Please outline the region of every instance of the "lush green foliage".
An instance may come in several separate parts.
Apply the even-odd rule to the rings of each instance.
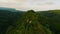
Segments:
[[[54,12],[53,10],[52,12],[50,11],[46,12],[48,11],[44,12],[40,12],[41,16],[44,16],[39,18],[42,18],[40,19],[42,24],[45,26],[45,24],[48,24],[49,28],[56,34],[60,34],[60,14],[56,11]],[[56,14],[56,12],[57,12],[57,13]]]
[[[60,10],[51,10],[47,11],[35,12],[32,10],[28,10],[28,12],[19,11],[14,9],[15,10],[11,9],[8,9],[10,10],[0,10],[0,34],[60,34]]]
[[[22,21],[17,21],[19,22],[17,26],[14,28],[9,27],[6,33],[7,34],[53,34],[51,30],[45,26],[44,26],[40,23],[38,19],[39,19],[38,16],[39,18],[39,14],[35,13],[33,10],[30,10],[24,14],[21,20]],[[48,25],[48,27],[49,27],[49,26]],[[10,28],[11,28],[11,29],[10,30]]]
[[[21,13],[22,14],[24,13],[22,12],[18,12],[20,11],[14,12],[13,12],[9,10],[0,10],[0,34],[5,34],[5,33],[7,29],[10,25],[13,26],[17,25],[16,24],[16,19],[22,17]]]

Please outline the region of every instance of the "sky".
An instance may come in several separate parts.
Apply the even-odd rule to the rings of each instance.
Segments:
[[[16,8],[18,10],[32,10],[30,9],[38,11],[41,10],[39,11],[44,10],[49,10],[60,9],[60,0],[0,0],[0,7],[5,7],[12,8]]]

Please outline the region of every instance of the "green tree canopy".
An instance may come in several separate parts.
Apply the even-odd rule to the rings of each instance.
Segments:
[[[53,34],[49,29],[45,27],[41,24],[40,23],[38,20],[38,16],[40,16],[32,10],[30,10],[24,14],[20,22],[18,19],[19,24],[18,22],[18,24],[15,28],[11,27],[13,28],[9,27],[6,33],[7,34]]]

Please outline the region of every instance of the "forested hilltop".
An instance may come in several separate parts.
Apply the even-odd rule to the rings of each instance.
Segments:
[[[33,10],[29,10],[25,12],[24,11],[20,11],[15,9],[10,9],[12,8],[6,9],[8,8],[4,9],[3,8],[1,9],[0,7],[0,34],[60,34],[60,10],[55,10],[43,11],[39,11],[37,12]]]

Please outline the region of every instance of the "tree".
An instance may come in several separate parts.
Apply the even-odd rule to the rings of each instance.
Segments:
[[[39,14],[38,14],[32,10],[30,10],[24,14],[20,22],[18,19],[17,23],[18,22],[16,27],[14,28],[9,29],[11,28],[9,27],[6,33],[7,34],[52,34],[52,32],[41,24],[40,23],[38,20],[38,18]]]

